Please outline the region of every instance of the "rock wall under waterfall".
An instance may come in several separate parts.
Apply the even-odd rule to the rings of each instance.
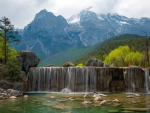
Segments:
[[[81,67],[83,68],[77,67],[39,67],[35,68],[30,68],[28,76],[28,87],[27,91],[39,91],[58,92],[62,91],[67,92],[67,91],[78,92],[134,92],[149,92],[150,90],[149,70],[148,69],[144,69],[137,67],[122,67],[118,68],[102,67]],[[68,89],[69,90],[62,90],[64,89]]]

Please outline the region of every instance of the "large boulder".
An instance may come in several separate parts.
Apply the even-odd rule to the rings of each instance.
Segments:
[[[27,73],[30,67],[36,67],[38,64],[39,63],[38,58],[36,54],[37,53],[31,52],[20,52],[21,61],[22,67],[22,71],[25,71]]]
[[[109,66],[105,63],[95,58],[93,58],[89,59],[86,63],[85,66],[89,66],[100,67],[107,67]]]
[[[71,62],[67,62],[63,64],[63,67],[73,67],[75,65]]]

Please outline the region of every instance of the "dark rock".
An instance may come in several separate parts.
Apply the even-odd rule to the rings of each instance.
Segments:
[[[63,64],[63,67],[71,67],[75,65],[71,62],[65,62],[67,63]]]
[[[9,89],[13,88],[13,83],[9,83],[5,81],[1,80],[0,83],[0,87],[3,89]]]
[[[1,87],[0,89],[0,93],[2,93],[4,91]]]
[[[21,92],[23,91],[23,85],[20,83],[15,83],[13,87],[14,90],[17,90]]]
[[[26,73],[24,71],[20,71],[20,77],[22,81],[24,78],[27,78]]]
[[[89,66],[100,67],[107,67],[109,66],[105,63],[95,58],[93,58],[89,59],[86,63],[85,66]]]
[[[33,52],[22,52],[21,51],[20,56],[22,60],[22,71],[26,72],[27,73],[30,67],[36,67],[37,66],[39,62],[38,63],[38,58],[36,54]]]

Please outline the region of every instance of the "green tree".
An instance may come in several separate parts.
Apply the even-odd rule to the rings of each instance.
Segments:
[[[3,51],[4,55],[4,64],[6,64],[8,59],[8,55],[9,41],[19,42],[21,40],[16,39],[15,34],[18,34],[16,33],[18,32],[14,31],[14,27],[11,23],[9,19],[4,16],[4,18],[3,16],[1,20],[0,21],[0,29],[1,35],[3,38],[3,47],[4,45],[3,49],[4,53]]]
[[[14,82],[19,80],[20,76],[19,78],[20,68],[20,67],[18,59],[15,58],[8,60],[6,67],[4,71],[5,77],[3,78],[10,82]]]
[[[104,61],[108,63],[108,64],[112,64],[112,63],[116,65],[114,66],[128,66],[129,64],[134,65],[140,66],[144,56],[143,55],[142,53],[135,51],[134,51],[133,47],[131,50],[129,46],[119,46],[118,48],[111,51],[106,57]]]

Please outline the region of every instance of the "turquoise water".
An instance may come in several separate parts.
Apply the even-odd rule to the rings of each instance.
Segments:
[[[6,99],[0,100],[0,113],[122,113],[126,112],[135,113],[150,113],[150,95],[141,94],[141,96],[139,97],[130,98],[126,98],[127,94],[107,94],[107,97],[103,97],[104,100],[111,100],[108,104],[107,106],[100,106],[100,101],[94,101],[92,93],[88,99],[83,98],[84,94],[28,94],[29,97],[27,98],[19,97],[16,99]],[[86,100],[91,102],[92,103],[88,105],[84,105],[81,103],[85,101]],[[111,101],[115,99],[116,97],[119,101],[119,103],[115,103]],[[71,101],[70,99],[69,101],[69,97],[73,97],[71,96],[75,97],[75,100]],[[51,96],[57,97],[55,98],[51,98]]]

